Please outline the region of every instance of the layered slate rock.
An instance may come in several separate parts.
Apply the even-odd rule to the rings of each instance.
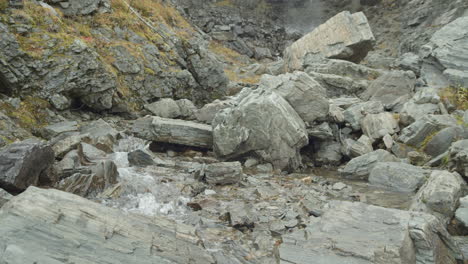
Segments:
[[[468,87],[468,67],[466,63],[468,59],[468,52],[466,48],[468,44],[468,17],[461,17],[439,29],[432,37],[429,43],[423,49],[423,53],[427,53],[428,55],[423,66],[423,75],[431,85],[444,85],[448,84],[465,87]]]
[[[463,188],[466,184],[461,176],[457,172],[453,173],[446,171],[433,171],[427,181],[418,192],[411,206],[411,210],[432,213],[444,219],[449,220],[454,213],[456,209],[458,201],[463,193]]]
[[[308,136],[304,122],[287,101],[275,92],[258,89],[254,91],[244,90],[235,98],[235,105],[218,112],[213,122],[214,150],[219,157],[230,159],[246,154],[250,152],[254,152],[268,162],[278,169],[289,168],[294,169],[299,167],[301,163],[301,158],[299,152],[300,148],[308,144]]]
[[[242,175],[242,166],[240,162],[222,162],[220,163],[208,164],[204,169],[205,180],[211,184],[218,184],[222,185],[238,183],[241,179]]]
[[[379,150],[374,151],[361,156],[355,158],[348,162],[344,168],[340,172],[343,177],[351,179],[362,179],[366,180],[368,177],[371,171],[378,162],[398,162],[399,160],[393,155],[387,151],[379,149]]]
[[[132,132],[137,136],[144,139],[157,142],[170,143],[188,146],[206,148],[211,149],[213,144],[212,128],[209,125],[201,124],[190,121],[171,119],[156,117],[145,117],[135,121],[132,126]]]
[[[76,263],[133,263],[137,262],[142,264],[165,263],[215,263],[214,259],[207,250],[200,245],[200,240],[197,236],[194,228],[173,222],[157,216],[149,218],[139,215],[125,214],[118,210],[95,203],[75,195],[52,189],[46,190],[30,187],[26,191],[3,206],[0,215],[0,255],[2,260],[7,263],[61,263],[65,261]],[[227,261],[235,261],[233,257],[226,256]]]
[[[412,165],[399,162],[378,162],[371,171],[369,177],[369,182],[374,185],[381,186],[398,191],[405,192],[409,192],[414,191],[423,185],[426,179],[427,174],[422,168],[418,167]]]
[[[444,128],[458,125],[456,119],[449,115],[426,115],[402,130],[400,137],[397,139],[401,142],[410,146],[418,148],[423,147],[424,143],[427,142],[428,137],[433,136],[437,132]]]
[[[368,100],[379,101],[388,109],[395,109],[401,108],[403,104],[409,100],[412,96],[415,86],[416,80],[415,73],[408,71],[391,71],[381,76],[371,83],[367,90],[362,95],[363,99]]]
[[[329,103],[326,97],[326,91],[321,85],[307,74],[303,72],[296,72],[279,75],[280,76],[263,75],[258,87],[267,90],[272,90],[286,99],[303,120],[305,122],[311,123],[318,119],[323,120],[329,114]]]
[[[401,210],[391,209],[358,203],[334,201],[330,203],[330,208],[320,218],[312,219],[307,227],[303,230],[298,230],[290,234],[283,236],[283,242],[279,248],[279,257],[283,263],[306,264],[312,263],[317,264],[339,264],[343,263],[356,264],[387,263],[403,264],[414,263],[441,263],[454,264],[459,256],[459,249],[451,243],[450,236],[441,223],[433,216],[421,213],[413,213]]]
[[[27,140],[12,144],[0,150],[0,187],[15,192],[25,190],[28,186],[37,184],[41,174],[53,164],[55,158],[54,153],[51,147],[43,142],[33,139],[29,139]]]
[[[285,70],[290,71],[301,69],[303,58],[307,53],[319,53],[328,58],[341,59],[349,60],[355,62],[361,61],[373,47],[375,40],[367,19],[362,12],[351,14],[348,10],[338,14],[323,24],[318,27],[313,31],[295,42],[285,50],[284,56]]]

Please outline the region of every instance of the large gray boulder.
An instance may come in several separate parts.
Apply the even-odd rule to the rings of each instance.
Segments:
[[[318,264],[380,264],[439,263],[456,264],[456,258],[460,256],[459,250],[452,241],[450,236],[438,219],[430,215],[380,207],[358,203],[334,201],[329,204],[330,208],[319,218],[311,219],[304,230],[298,230],[283,236],[283,242],[279,247],[279,257],[283,263],[307,264],[311,263]]]
[[[326,97],[326,91],[321,85],[307,74],[303,72],[295,72],[293,73],[288,73],[277,76],[267,75],[263,75],[260,81],[259,86],[260,89],[271,90],[275,92],[286,100],[306,123],[311,123],[318,119],[322,120],[326,118],[329,112],[329,103]]]
[[[401,142],[407,145],[417,148],[422,148],[426,142],[437,132],[444,128],[458,125],[456,119],[449,115],[426,115],[416,121],[409,126],[403,129],[399,138],[397,139]]]
[[[54,153],[51,147],[43,142],[33,139],[29,139],[21,142],[11,144],[0,150],[0,187],[6,190],[15,192],[25,190],[28,186],[37,184],[39,180],[39,176],[47,170],[53,163],[55,158]]]
[[[420,189],[415,197],[410,209],[414,211],[418,211],[430,213],[440,217],[448,221],[453,215],[457,207],[458,200],[459,200],[463,193],[463,189],[466,183],[458,173],[451,173],[447,171],[433,171],[425,184]]]
[[[3,206],[0,213],[0,258],[3,263],[61,263],[69,261],[76,263],[113,263],[117,264],[132,263],[150,264],[159,263],[216,263],[214,257],[203,247],[194,227],[176,223],[158,216],[148,217],[130,214],[95,203],[75,195],[52,189],[46,190],[30,187],[26,191]],[[235,257],[226,255],[226,261],[236,261]]]
[[[362,96],[364,100],[368,100],[379,101],[383,104],[386,109],[396,109],[401,108],[403,104],[409,100],[412,96],[414,91],[416,81],[415,74],[409,71],[390,71],[381,76],[371,83],[367,90],[363,94]]]
[[[369,175],[371,171],[378,162],[398,162],[399,160],[393,155],[387,151],[379,149],[379,150],[374,151],[361,156],[355,158],[348,162],[344,168],[340,170],[341,175],[346,178],[352,179],[356,179],[367,180]]]
[[[301,69],[303,58],[307,53],[319,53],[328,58],[343,59],[355,62],[359,62],[367,55],[368,51],[372,49],[375,39],[372,32],[365,15],[361,12],[352,14],[347,10],[336,15],[310,33],[295,42],[284,51],[284,63],[286,71],[291,71]]]
[[[213,144],[212,128],[208,125],[196,123],[191,121],[178,120],[174,119],[169,119],[157,117],[146,117],[134,121],[131,130],[138,137],[157,142],[170,143],[188,146],[206,148],[211,149]]]
[[[254,91],[244,90],[239,94],[235,100],[235,105],[218,112],[213,122],[213,127],[214,149],[217,155],[223,158],[235,158],[250,152],[254,152],[261,156],[265,161],[273,164],[275,168],[280,169],[288,167],[292,169],[298,168],[301,163],[301,159],[299,151],[302,147],[308,144],[308,136],[304,122],[291,106],[281,96],[274,92],[258,89]]]
[[[444,85],[443,79],[448,84],[466,87],[468,86],[468,65],[465,63],[468,58],[468,51],[465,49],[468,44],[468,17],[461,17],[446,25],[434,33],[429,43],[424,47],[423,52],[427,54],[425,63],[428,67],[423,67],[423,72],[422,74],[431,85]],[[434,70],[431,72],[430,70],[424,71],[425,68]],[[442,81],[438,81],[438,79],[442,79]],[[433,65],[436,67],[429,67]]]
[[[411,192],[416,190],[423,185],[426,179],[427,175],[426,171],[421,168],[412,165],[399,162],[378,162],[373,168],[370,172],[369,179],[369,183],[373,185],[386,187],[386,188],[401,192]]]

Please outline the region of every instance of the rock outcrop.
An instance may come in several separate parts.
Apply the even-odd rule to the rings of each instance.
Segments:
[[[407,211],[383,208],[360,203],[342,202],[331,202],[331,206],[322,217],[310,220],[313,224],[304,229],[285,236],[279,248],[280,259],[286,263],[304,264],[309,263],[323,264],[340,263],[385,263],[390,260],[394,263],[404,264],[409,263],[448,263],[455,264],[460,253],[458,248],[452,244],[450,236],[441,223],[433,216],[426,214],[413,214]]]
[[[308,53],[316,53],[328,58],[343,59],[358,62],[362,60],[372,48],[375,40],[367,19],[362,12],[351,14],[348,10],[338,14],[323,24],[318,27],[313,31],[295,42],[285,50],[284,55],[285,71],[291,71],[301,69],[304,57]]]
[[[94,203],[78,196],[55,190],[46,190],[30,187],[26,191],[3,206],[0,212],[0,255],[3,261],[10,263],[58,263],[62,260],[68,260],[79,263],[130,263],[136,261],[140,263],[215,263],[214,257],[198,244],[200,241],[193,227],[180,224],[158,217],[149,218],[132,214],[126,215],[118,210]],[[44,236],[49,237],[44,244]]]

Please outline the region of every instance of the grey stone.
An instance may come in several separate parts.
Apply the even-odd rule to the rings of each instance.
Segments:
[[[179,99],[181,100],[177,100],[176,102],[179,107],[180,111],[180,116],[184,118],[192,120],[195,119],[195,114],[197,111],[197,109],[193,102],[187,99]]]
[[[410,52],[402,54],[396,61],[394,66],[398,67],[403,70],[407,70],[412,71],[417,75],[419,75],[422,62],[421,58],[418,55],[411,52]]]
[[[343,177],[351,179],[362,179],[367,180],[368,177],[371,171],[378,162],[397,162],[399,161],[395,156],[388,152],[384,150],[377,150],[355,158],[348,162],[344,168],[340,172]]]
[[[338,97],[340,98],[335,98],[329,99],[330,103],[330,104],[335,105],[343,109],[346,109],[356,104],[361,103],[362,103],[362,100],[360,98],[354,97]]]
[[[326,90],[329,97],[341,97],[345,95],[354,97],[367,89],[371,81],[383,74],[383,71],[374,69],[347,61],[342,60],[318,58],[311,54],[305,55],[304,62],[305,72],[307,73],[322,85]],[[347,104],[343,107],[347,108],[351,105]]]
[[[345,122],[349,124],[353,129],[353,130],[357,131],[361,129],[361,120],[365,115],[370,114],[376,114],[380,113],[384,111],[383,106],[381,102],[371,101],[367,102],[359,103],[357,104],[352,106],[345,110],[343,114],[344,114]]]
[[[341,144],[339,142],[335,142],[331,141],[332,142],[321,142],[319,148],[315,154],[314,152],[314,159],[318,166],[319,165],[334,165],[336,166],[341,164],[342,154],[341,148],[342,148]]]
[[[56,0],[51,3],[60,3],[61,10],[66,16],[89,15],[98,12],[108,12],[110,9],[110,2],[107,0],[87,0],[79,1],[73,0],[68,2]],[[65,5],[62,5],[62,2],[69,3]]]
[[[88,143],[93,145],[99,149],[104,151],[107,153],[111,153],[114,145],[118,137],[119,132],[111,125],[107,122],[102,119],[98,119],[100,120],[93,121],[89,123],[82,126],[80,130],[82,134],[86,134],[88,139]]]
[[[57,123],[44,127],[42,133],[44,137],[49,139],[53,137],[55,137],[63,133],[70,132],[77,132],[79,129],[78,122],[74,121],[66,121],[58,123]]]
[[[269,173],[273,172],[274,169],[272,164],[268,163],[264,164],[260,164],[256,166],[256,171],[259,173]]]
[[[399,162],[378,162],[373,168],[370,173],[369,178],[369,182],[374,185],[381,186],[397,191],[404,192],[411,192],[416,190],[423,185],[425,181],[427,176],[425,171],[418,167],[412,165]]]
[[[425,184],[420,189],[415,197],[410,209],[413,211],[419,211],[431,213],[444,219],[447,221],[452,217],[456,209],[458,201],[462,194],[463,188],[466,184],[462,178],[458,173],[451,173],[447,171],[433,171]]]
[[[329,104],[326,96],[326,92],[324,88],[312,78],[304,72],[296,72],[279,75],[280,76],[263,75],[259,84],[259,89],[271,90],[275,92],[286,100],[306,123],[311,123],[317,120],[323,120],[328,115],[329,109]]]
[[[156,117],[146,117],[134,121],[131,130],[136,136],[144,139],[158,142],[178,144],[188,146],[199,147],[211,149],[213,146],[213,135],[211,126],[197,123],[190,121],[179,120]]]
[[[439,113],[439,107],[437,104],[429,103],[418,104],[416,103],[412,100],[411,100],[406,103],[403,106],[400,113],[400,121],[403,125],[407,126],[414,122],[415,120],[419,119],[423,116]]]
[[[90,144],[84,143],[84,142],[80,144],[80,148],[83,154],[84,158],[88,161],[96,161],[104,159],[106,157],[106,153],[103,151]]]
[[[452,164],[452,167],[463,176],[467,177],[468,175],[468,139],[466,140],[461,140],[456,142],[451,145],[448,152],[449,158]]]
[[[467,73],[468,67],[465,62],[468,57],[468,53],[465,48],[468,42],[467,31],[468,17],[460,17],[438,30],[432,37],[429,43],[432,49],[430,56],[434,58],[442,66],[441,75],[447,79],[452,85],[460,85],[464,87],[468,87],[468,75]]]
[[[76,134],[75,135],[71,135],[66,137],[62,139],[62,138],[58,139],[54,144],[53,142],[52,148],[54,152],[56,157],[61,159],[66,154],[77,147],[86,136],[86,135]]]
[[[373,151],[372,140],[367,137],[366,135],[362,135],[357,141],[350,139],[349,138],[345,140],[346,152],[349,157],[353,158],[358,157],[371,152]]]
[[[427,142],[424,147],[424,152],[433,157],[435,157],[447,151],[452,143],[463,138],[463,128],[459,127],[447,127],[438,132],[431,137]]]
[[[319,53],[328,58],[343,59],[358,62],[364,58],[373,46],[375,39],[365,16],[362,12],[352,14],[347,10],[336,15],[310,33],[295,42],[284,51],[284,58],[286,71],[292,71],[301,68],[304,55],[308,53]]]
[[[4,190],[0,188],[0,208],[6,203],[13,198],[13,196]]]
[[[199,121],[204,123],[211,124],[217,112],[223,109],[227,108],[231,106],[231,102],[229,101],[224,101],[216,100],[213,102],[205,105],[195,113],[196,119]]]
[[[327,122],[325,122],[317,126],[313,126],[313,127],[307,129],[309,136],[323,140],[332,139],[334,138],[333,132],[330,126]]]
[[[246,160],[244,164],[244,165],[246,168],[250,168],[258,164],[258,161],[257,160],[253,158],[250,158]]]
[[[237,183],[241,180],[242,176],[242,167],[240,162],[224,162],[220,163],[215,163],[206,165],[204,169],[205,180],[210,184],[218,184],[222,185],[233,184]]]
[[[142,167],[151,166],[156,164],[152,157],[147,153],[142,150],[136,150],[129,153],[128,154],[128,160],[130,165],[133,166]]]
[[[118,210],[95,203],[75,195],[52,189],[46,190],[30,187],[27,191],[16,197],[1,208],[0,215],[0,244],[2,260],[11,263],[59,263],[63,260],[70,259],[77,263],[132,263],[137,259],[140,264],[161,263],[215,263],[214,259],[206,249],[199,245],[200,239],[196,234],[195,228],[174,222],[158,216],[149,218],[144,216],[124,213]],[[225,255],[227,261],[235,261],[236,257]],[[89,247],[83,248],[84,240]],[[44,237],[48,237],[47,243],[44,243]]]
[[[397,120],[394,117],[392,113],[386,112],[376,114],[369,114],[364,117],[361,121],[361,126],[363,131],[371,140],[375,140],[383,138],[384,136],[388,134],[392,135],[399,131],[399,128]]]
[[[283,242],[279,247],[279,257],[282,263],[289,263],[304,264],[308,263],[323,264],[347,263],[352,264],[388,263],[443,263],[438,261],[444,258],[444,263],[456,264],[455,256],[460,255],[457,247],[450,244],[450,235],[435,217],[425,214],[416,214],[405,211],[380,207],[358,203],[332,201],[329,209],[318,219],[314,220],[303,230],[298,230],[283,236]]]
[[[25,190],[28,186],[38,184],[39,176],[43,173],[53,164],[55,157],[52,148],[48,145],[40,141],[32,139],[28,139],[23,141],[11,144],[0,150],[0,187],[6,190],[15,192]]]
[[[142,69],[142,65],[140,64],[141,62],[135,57],[134,57],[126,47],[118,45],[118,46],[111,47],[111,50],[114,58],[113,65],[115,67],[122,73],[127,74],[135,74],[139,73]]]
[[[257,89],[258,90],[241,92],[235,100],[235,106],[230,107],[218,112],[213,122],[214,148],[217,155],[224,158],[231,158],[238,157],[249,152],[255,152],[266,161],[272,163],[275,168],[280,169],[288,167],[292,169],[298,168],[301,163],[299,149],[308,144],[308,137],[304,122],[289,104],[280,96],[274,92]]]
[[[456,211],[455,214],[455,220],[459,222],[465,230],[468,229],[468,196],[464,196],[466,197],[462,197],[459,202],[461,204],[460,205]]]
[[[417,120],[409,126],[403,129],[398,140],[403,143],[410,146],[417,148],[423,147],[424,142],[426,141],[428,137],[441,130],[446,127],[457,126],[457,122],[452,116],[448,115],[427,115]]]
[[[378,101],[382,103],[386,109],[401,109],[402,105],[412,97],[415,85],[416,78],[413,72],[397,71],[390,71],[372,82],[368,88],[362,96],[364,100],[369,100]]]
[[[391,135],[389,134],[387,134],[383,137],[383,141],[385,146],[387,150],[390,150],[392,148],[394,141]]]
[[[49,100],[54,107],[58,110],[64,110],[70,108],[71,104],[71,101],[66,97],[62,95],[58,94],[54,94]]]
[[[170,98],[164,98],[158,101],[144,106],[146,110],[150,111],[153,115],[165,118],[176,118],[182,115],[181,114],[180,108],[176,101]]]

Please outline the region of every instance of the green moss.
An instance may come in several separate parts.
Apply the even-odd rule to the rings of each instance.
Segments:
[[[9,5],[8,0],[0,0],[0,12],[1,12],[8,8]]]
[[[47,119],[48,115],[45,109],[50,107],[49,103],[42,99],[36,97],[28,96],[21,103],[18,109],[17,109],[10,104],[5,102],[0,105],[0,109],[8,116],[17,122],[19,126],[28,131],[32,131],[38,128],[44,127],[48,124]]]

